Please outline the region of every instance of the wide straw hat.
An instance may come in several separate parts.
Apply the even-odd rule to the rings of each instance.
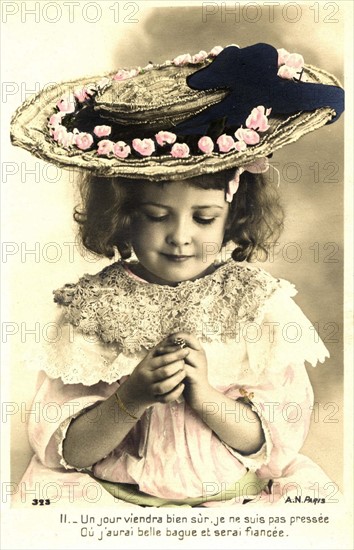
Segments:
[[[344,93],[337,79],[323,70],[304,63],[302,56],[267,44],[258,44],[243,48],[234,45],[213,48],[209,53],[202,51],[194,55],[185,54],[160,64],[149,63],[144,67],[120,69],[108,74],[83,78],[48,87],[23,103],[13,116],[11,127],[12,144],[25,148],[38,157],[61,167],[85,170],[100,176],[117,176],[157,181],[183,179],[219,171],[234,167],[242,168],[257,160],[268,156],[278,149],[297,140],[304,135],[338,119],[344,108]]]

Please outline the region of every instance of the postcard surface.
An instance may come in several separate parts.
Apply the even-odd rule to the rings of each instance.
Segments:
[[[1,3],[2,49],[2,276],[2,548],[215,548],[352,548],[352,241],[352,135],[344,127],[345,113],[333,120],[341,99],[332,100],[307,84],[352,87],[352,5],[346,2],[79,1],[36,2],[28,0]],[[216,181],[223,163],[233,170],[223,189]],[[130,185],[114,187],[120,171],[110,171],[116,160]],[[327,124],[309,117],[318,108],[326,108]],[[246,153],[252,162],[231,163],[226,159]],[[118,234],[129,206],[129,233]],[[267,164],[255,168],[252,147]],[[86,189],[81,175],[87,167],[91,178]],[[97,166],[105,166],[100,179],[92,176]],[[262,189],[259,171],[273,191]],[[14,131],[15,112],[20,122]],[[184,360],[182,372],[175,362]]]

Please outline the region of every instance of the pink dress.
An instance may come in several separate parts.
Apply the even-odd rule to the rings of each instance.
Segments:
[[[142,492],[161,497],[181,499],[205,494],[206,482],[215,494],[223,486],[241,479],[248,470],[255,471],[260,478],[273,479],[272,483],[249,503],[280,504],[289,496],[314,497],[313,484],[317,481],[321,497],[329,479],[314,462],[299,453],[309,429],[313,392],[305,367],[305,360],[314,366],[328,357],[328,352],[306,317],[292,299],[297,292],[289,282],[276,279],[262,269],[230,260],[219,265],[213,273],[195,281],[185,281],[173,287],[148,283],[134,276],[125,262],[116,262],[95,275],[84,275],[77,284],[66,285],[54,294],[59,310],[58,325],[52,338],[35,357],[40,371],[38,389],[34,401],[41,409],[40,421],[30,418],[29,437],[35,454],[23,478],[14,500],[15,505],[30,506],[34,497],[50,499],[52,504],[112,505],[113,497],[85,472],[77,470],[66,463],[62,455],[63,441],[70,422],[86,408],[109,397],[142,359],[148,350],[170,333],[179,330],[194,332],[202,342],[207,356],[209,383],[219,391],[236,400],[247,393],[260,417],[265,435],[265,444],[256,454],[244,456],[224,443],[182,399],[169,404],[158,404],[148,409],[117,448],[90,468],[94,476],[104,480],[137,484]],[[209,502],[209,506],[240,504],[240,498],[217,503]],[[235,410],[225,410],[225,415],[237,417]],[[115,505],[134,506],[115,499]]]

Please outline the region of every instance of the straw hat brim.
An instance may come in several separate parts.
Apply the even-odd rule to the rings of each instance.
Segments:
[[[261,138],[259,143],[240,152],[233,150],[227,153],[213,152],[209,154],[191,155],[185,158],[174,158],[170,154],[140,158],[106,158],[98,155],[96,150],[83,151],[77,148],[66,149],[58,145],[51,137],[48,130],[48,121],[59,98],[74,89],[99,80],[105,76],[112,79],[113,73],[95,77],[83,78],[58,84],[42,91],[25,101],[16,111],[11,122],[11,138],[13,145],[20,146],[39,158],[62,168],[88,171],[93,174],[106,177],[119,176],[126,178],[137,178],[155,181],[184,179],[237,167],[244,167],[257,158],[268,156],[284,146],[296,141],[304,135],[321,127],[330,121],[336,114],[333,108],[322,107],[310,112],[301,111],[289,116],[273,116],[269,118],[270,129]],[[304,78],[309,82],[340,86],[336,78],[324,71],[310,65],[304,65]]]

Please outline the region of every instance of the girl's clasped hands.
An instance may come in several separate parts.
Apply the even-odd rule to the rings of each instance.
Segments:
[[[168,403],[178,399],[182,394],[192,408],[198,391],[208,386],[207,371],[207,359],[203,348],[195,335],[181,332],[170,335],[149,351],[141,362],[136,367],[130,377],[125,383],[128,399],[137,405],[148,407],[157,403]]]

